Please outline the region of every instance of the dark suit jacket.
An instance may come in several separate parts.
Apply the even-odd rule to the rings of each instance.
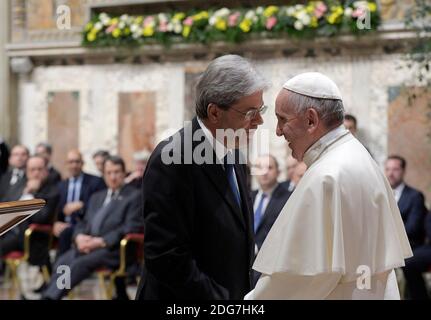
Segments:
[[[398,202],[398,204],[405,227],[408,238],[412,247],[413,248],[423,244],[425,239],[425,234],[424,221],[427,210],[424,203],[424,197],[422,193],[415,189],[405,184],[405,187]]]
[[[196,132],[200,127],[195,117],[190,127],[185,127],[167,141],[160,143],[153,152],[144,175],[143,190],[145,229],[144,254],[145,264],[136,299],[148,300],[161,299],[242,299],[251,289],[251,266],[254,254],[253,219],[250,195],[247,191],[245,165],[234,164],[234,166],[241,196],[242,210],[238,206],[229,185],[226,173],[220,163],[215,163],[216,157],[212,147],[202,134],[199,141],[190,142],[185,132]],[[212,158],[211,163],[197,164],[184,164],[185,157],[192,157],[191,150],[197,150],[198,145],[203,154]],[[165,164],[162,158],[171,154],[179,158],[183,164]],[[185,152],[185,138],[190,148]]]
[[[81,187],[79,199],[85,204],[83,209],[73,213],[73,224],[74,224],[85,215],[90,197],[96,192],[102,190],[106,188],[104,181],[99,177],[94,176],[89,174],[83,173],[83,179]],[[64,207],[67,203],[67,199],[68,187],[69,180],[65,179],[59,183],[60,201],[60,211],[57,220],[65,222],[65,216],[63,212]]]
[[[35,199],[43,199],[46,201],[46,205],[40,211],[18,226],[20,233],[20,238],[24,239],[24,233],[30,224],[53,224],[54,219],[58,212],[59,196],[58,190],[56,185],[46,181],[41,187],[39,191],[34,194]],[[30,259],[30,264],[39,265],[47,264],[49,260],[49,236],[43,233],[35,233],[32,235]]]
[[[10,186],[10,181],[12,177],[13,168],[9,168],[7,172],[0,178],[0,202],[15,201],[16,201],[21,197],[23,189],[25,188],[27,181],[25,175],[12,186]]]
[[[48,180],[52,183],[57,184],[61,182],[61,175],[54,167],[50,166],[48,170],[49,175],[48,176]]]
[[[8,146],[7,145],[5,142],[1,142],[0,145],[0,176],[1,178],[2,174],[6,172],[8,168],[9,155],[10,155]]]
[[[143,223],[141,213],[142,206],[141,205],[140,192],[133,187],[125,185],[121,190],[118,198],[112,200],[108,205],[108,212],[100,227],[100,234],[93,236],[101,236],[107,245],[107,247],[118,254],[118,248],[121,240],[126,233],[139,232],[142,228]],[[78,222],[74,230],[73,239],[79,234],[84,234],[91,235],[91,225],[97,213],[102,206],[109,190],[105,189],[97,192],[92,195],[89,201],[87,211],[84,219]],[[114,254],[113,259],[116,259]]]
[[[255,241],[259,250],[271,228],[278,216],[291,194],[282,184],[278,184],[278,185],[274,190],[271,197],[269,202],[265,210],[264,214],[255,234]],[[252,202],[254,203],[258,192],[257,190],[252,192]]]

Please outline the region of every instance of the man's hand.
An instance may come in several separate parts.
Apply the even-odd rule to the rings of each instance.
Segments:
[[[42,181],[37,179],[32,179],[34,180],[28,180],[26,186],[23,191],[23,194],[32,194],[36,193],[39,189]]]
[[[63,212],[66,216],[70,216],[72,213],[77,211],[83,208],[84,205],[82,201],[78,201],[74,202],[70,202],[65,205],[63,209]]]
[[[92,237],[88,235],[82,234],[78,234],[75,239],[75,242],[79,252],[86,253],[88,253],[89,243]]]
[[[56,237],[60,237],[59,236],[64,230],[70,226],[70,224],[68,223],[58,221],[54,223],[53,228],[53,233]]]
[[[136,171],[133,171],[130,175],[125,178],[124,183],[127,184],[131,182],[135,179],[138,178],[142,177],[141,176],[140,172]]]
[[[93,237],[88,235],[80,234],[76,237],[75,241],[79,251],[83,253],[87,254],[97,249],[101,248],[106,247],[106,244],[103,238],[99,237]]]

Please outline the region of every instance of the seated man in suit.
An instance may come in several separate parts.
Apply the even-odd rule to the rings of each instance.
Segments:
[[[71,240],[75,225],[84,215],[88,205],[89,200],[93,193],[107,188],[104,182],[101,178],[86,173],[82,170],[84,163],[81,153],[77,150],[70,150],[67,155],[67,167],[69,174],[69,178],[63,181],[59,184],[60,200],[60,210],[58,218],[54,225],[54,234],[58,239],[58,247],[57,256],[61,255],[71,248]]]
[[[418,300],[431,299],[428,291],[423,277],[423,273],[429,271],[431,267],[431,210],[427,215],[425,219],[425,224],[426,234],[428,241],[427,243],[421,246],[417,247],[413,250],[413,257],[406,260],[406,264],[403,271],[406,279],[407,286],[406,286],[408,298]]]
[[[48,171],[46,159],[39,156],[33,156],[28,159],[26,171],[27,180],[25,186],[17,200],[42,199],[46,201],[46,206],[37,213],[22,223],[5,234],[0,239],[0,257],[10,252],[18,250],[22,252],[24,244],[24,232],[30,224],[52,224],[58,208],[59,196],[56,185],[50,184],[47,179],[48,175]],[[29,262],[33,265],[45,265],[49,263],[48,248],[49,237],[45,234],[35,233],[32,237],[31,249]]]
[[[276,159],[273,155],[266,155],[258,158],[255,164],[258,170],[257,180],[259,184],[259,189],[252,192],[252,197],[254,213],[254,225],[256,249],[256,254],[262,245],[268,233],[291,194],[283,185],[278,183],[277,179],[280,173],[278,163]],[[256,283],[260,274],[254,271],[254,284]]]
[[[404,177],[406,169],[406,160],[400,156],[394,155],[387,158],[385,165],[385,174],[394,192],[394,195],[398,205],[412,249],[423,244],[425,238],[424,219],[427,211],[425,206],[425,202],[423,194],[417,190],[409,186],[404,183]]]
[[[295,184],[292,180],[293,175],[298,162],[292,155],[289,155],[286,161],[286,170],[287,176],[286,181],[285,181],[281,183],[289,192],[293,192],[294,188],[295,188]]]
[[[100,176],[103,176],[103,170],[104,162],[110,155],[108,151],[104,150],[99,150],[95,152],[92,157],[95,165],[98,171]]]
[[[58,170],[55,169],[51,163],[52,151],[52,147],[51,145],[47,143],[41,142],[36,147],[35,154],[39,155],[47,159],[48,163],[48,169],[49,171],[48,180],[52,181],[52,183],[58,184],[61,180],[61,175]]]
[[[29,150],[25,146],[21,145],[17,145],[12,148],[11,153],[9,159],[9,168],[7,172],[1,177],[0,182],[0,202],[15,201],[19,199],[26,184],[25,170],[27,161],[29,157]]]
[[[9,148],[5,141],[0,137],[0,177],[7,171],[8,167],[8,163],[10,152],[9,153]]]
[[[72,288],[88,277],[99,267],[117,268],[119,264],[119,247],[121,239],[126,233],[138,231],[142,225],[140,207],[140,192],[134,188],[124,184],[125,174],[125,163],[120,157],[111,156],[105,161],[104,170],[104,176],[108,189],[96,192],[90,199],[87,212],[83,220],[79,221],[75,229],[73,237],[74,246],[58,258],[53,270],[53,275],[42,297],[46,299],[56,300],[60,299]],[[62,272],[57,273],[59,266],[70,266],[70,288],[60,288],[56,283]]]

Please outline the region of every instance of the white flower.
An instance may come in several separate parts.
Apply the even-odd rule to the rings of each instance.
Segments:
[[[94,26],[94,29],[97,30],[101,30],[103,28],[103,24],[101,22],[97,22]]]
[[[110,23],[110,18],[108,17],[102,17],[104,18],[100,19],[102,23],[104,26],[108,26]]]
[[[303,25],[309,25],[311,21],[311,19],[309,15],[304,11],[303,10],[299,12],[297,16],[297,19],[299,19]]]
[[[296,30],[302,30],[303,28],[303,23],[299,20],[297,20],[296,22],[295,20],[294,27]]]
[[[230,14],[230,10],[227,8],[222,8],[220,9],[216,11],[215,11],[214,15],[217,17],[226,17]]]
[[[103,12],[104,13],[100,13],[99,15],[99,19],[102,20],[109,19],[109,18],[108,14],[107,14]]]
[[[253,20],[256,15],[254,11],[253,10],[249,10],[245,15],[245,18],[248,19]]]
[[[262,15],[260,14],[262,14],[264,10],[262,6],[259,6],[256,10],[256,14]]]
[[[299,5],[295,5],[295,10],[299,11],[304,9],[304,5],[298,4]]]
[[[139,26],[136,24],[132,24],[130,28],[131,32],[134,33],[138,31],[139,30]]]
[[[118,26],[120,29],[124,29],[125,25],[126,25],[124,21],[120,21],[118,25]]]
[[[173,24],[172,23],[168,23],[167,26],[167,30],[168,32],[172,32],[174,27],[173,28]]]
[[[176,34],[178,34],[182,32],[182,25],[180,24],[175,24],[173,30]]]
[[[210,25],[213,26],[215,25],[217,21],[217,17],[214,15],[210,17],[209,22]]]
[[[163,22],[168,22],[168,18],[166,14],[162,13],[160,13],[159,15],[158,13],[158,18],[160,22],[165,23]]]
[[[137,31],[132,34],[132,36],[134,39],[138,39],[141,35],[142,33],[142,29],[138,29]]]
[[[368,6],[368,5],[367,1],[355,1],[353,4],[354,7],[357,8],[367,8]]]
[[[130,17],[126,14],[124,14],[120,16],[120,21],[122,21],[127,22],[127,21],[129,18]]]
[[[346,9],[345,7],[344,14],[346,17],[351,17],[353,10],[352,8],[348,7]]]
[[[289,17],[290,16],[294,16],[294,15],[296,11],[294,7],[292,6],[288,7],[287,6],[286,13]]]

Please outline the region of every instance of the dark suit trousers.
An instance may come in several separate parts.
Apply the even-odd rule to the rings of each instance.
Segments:
[[[58,240],[58,244],[57,257],[58,258],[70,249],[72,244],[72,238],[74,230],[74,226],[72,226],[62,230],[64,231],[59,234]]]
[[[58,258],[53,269],[53,273],[47,288],[43,293],[43,297],[54,300],[59,300],[66,295],[69,289],[62,289],[57,286],[57,280],[60,276],[65,277],[61,272],[57,273],[58,267],[66,265],[70,267],[70,289],[71,289],[90,276],[98,268],[102,267],[117,268],[119,260],[119,255],[118,251],[111,251],[105,248],[98,249],[88,254],[80,254],[77,249],[73,248],[68,251]],[[65,281],[59,281],[61,285]]]
[[[416,248],[413,252],[414,256],[410,258],[406,259],[406,264],[403,269],[404,273],[407,283],[407,290],[410,299],[429,299],[429,297],[424,279],[422,273],[428,271],[431,266],[431,244],[427,244]]]

